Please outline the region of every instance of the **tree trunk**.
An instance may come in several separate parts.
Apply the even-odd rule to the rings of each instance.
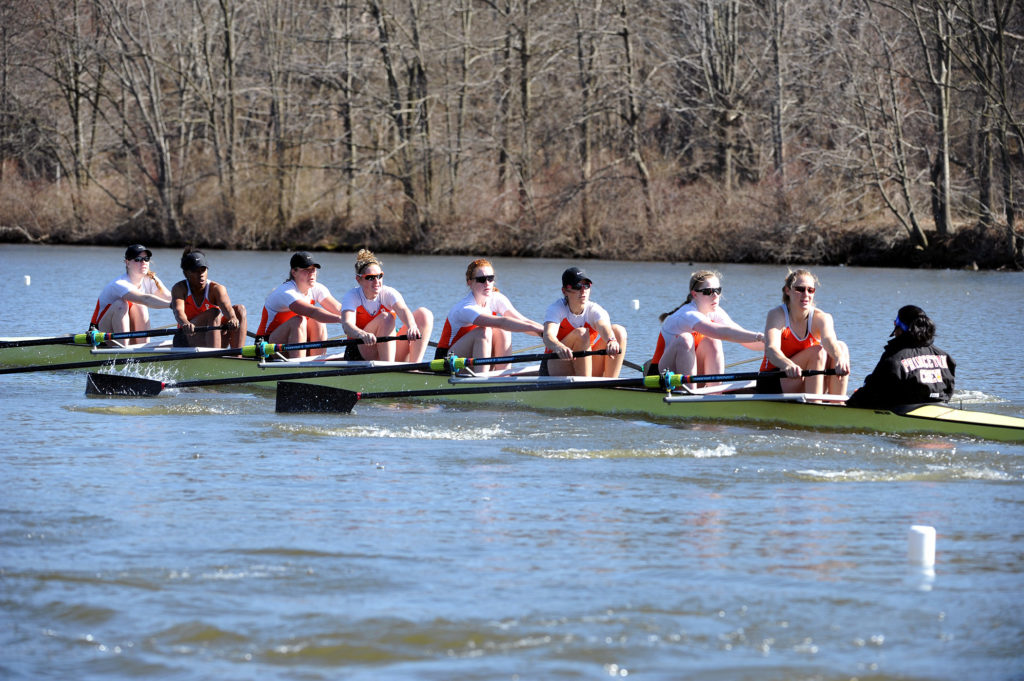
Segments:
[[[642,192],[644,212],[648,230],[653,231],[656,222],[651,187],[651,176],[646,162],[643,156],[640,135],[641,120],[638,92],[635,57],[632,42],[627,5],[627,0],[620,0],[619,13],[621,22],[620,33],[623,45],[626,88],[625,107],[630,157],[636,169]]]

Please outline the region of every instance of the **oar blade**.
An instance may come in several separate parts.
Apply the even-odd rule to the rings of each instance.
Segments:
[[[359,399],[359,394],[352,391],[320,385],[287,381],[281,381],[277,383],[276,405],[276,413],[350,413]]]
[[[86,395],[129,396],[158,396],[164,388],[164,383],[160,381],[136,377],[90,372],[87,378]]]

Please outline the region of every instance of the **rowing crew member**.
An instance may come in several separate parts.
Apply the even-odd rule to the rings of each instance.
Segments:
[[[956,362],[946,353],[934,345],[935,325],[920,307],[909,305],[900,308],[894,322],[892,336],[872,373],[865,378],[864,386],[858,389],[847,402],[848,406],[872,408],[889,408],[899,405],[949,401],[954,392]]]
[[[150,268],[152,252],[139,243],[126,248],[124,259],[125,273],[106,285],[101,291],[91,321],[90,328],[103,332],[120,333],[150,329],[149,308],[168,308],[171,300],[171,293]],[[136,338],[127,340],[127,344],[144,344],[149,338]]]
[[[764,334],[746,329],[734,322],[720,305],[722,293],[721,274],[706,269],[692,273],[689,283],[689,292],[683,303],[674,310],[659,316],[662,325],[654,355],[646,373],[658,373],[665,370],[686,375],[724,373],[725,359],[722,341],[735,342],[759,353],[764,350]]]
[[[327,339],[326,323],[341,323],[341,305],[331,294],[327,287],[317,281],[317,273],[321,266],[308,252],[296,252],[291,256],[289,277],[266,298],[257,335],[265,338],[268,342],[290,344],[322,341]],[[307,350],[289,351],[289,357],[305,357]],[[323,355],[324,349],[308,350],[309,355]]]
[[[363,340],[363,344],[347,346],[345,356],[347,360],[376,360],[410,362],[421,362],[429,340],[433,322],[433,314],[427,308],[421,307],[411,311],[400,292],[383,284],[383,272],[380,260],[369,250],[361,249],[357,254],[355,265],[355,278],[358,285],[345,293],[341,301],[343,330],[349,338],[359,338]],[[399,332],[408,336],[409,340],[376,344],[377,337],[391,336],[396,330],[397,320],[401,320],[406,326]]]
[[[466,270],[466,279],[470,292],[449,311],[434,358],[443,358],[450,353],[460,357],[486,358],[503,356],[507,354],[511,345],[511,332],[519,332],[542,336],[543,326],[519,313],[508,298],[498,290],[495,284],[494,268],[485,258],[472,261]],[[503,370],[509,366],[505,364],[495,366],[495,370]],[[486,373],[489,367],[478,368],[478,373]]]
[[[547,350],[558,355],[561,359],[544,360],[541,365],[541,375],[560,375],[618,377],[625,355],[627,336],[623,326],[611,324],[609,315],[605,309],[589,299],[592,281],[579,267],[570,267],[562,273],[562,297],[549,306],[544,317],[544,340]],[[573,351],[592,350],[607,350],[607,356],[601,355],[572,359]]]
[[[240,304],[232,305],[225,286],[208,279],[208,264],[204,253],[200,250],[187,246],[183,254],[180,263],[185,279],[175,284],[171,290],[171,308],[180,330],[173,338],[174,345],[182,347],[243,347],[246,341],[246,308]],[[223,326],[228,328],[196,334],[195,328],[205,326]]]
[[[850,371],[849,351],[847,345],[836,337],[832,316],[814,306],[814,297],[819,281],[809,270],[798,269],[789,273],[782,288],[782,305],[769,310],[765,326],[766,348],[760,371],[783,369],[788,376],[781,379],[761,379],[758,383],[758,392],[765,393],[794,392],[845,395]],[[819,375],[801,378],[802,370],[819,370],[835,369],[837,375],[827,377]]]

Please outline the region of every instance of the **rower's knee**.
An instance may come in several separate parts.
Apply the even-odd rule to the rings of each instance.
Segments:
[[[696,350],[695,340],[692,334],[688,333],[684,333],[673,338],[665,348],[665,354],[675,355],[679,353],[686,353],[690,355],[694,354]]]
[[[413,317],[425,336],[428,336],[433,324],[433,315],[431,311],[424,307],[419,307],[413,313]]]
[[[590,344],[590,339],[589,330],[584,327],[578,327],[566,334],[562,339],[563,344],[575,350],[580,350],[588,348]]]

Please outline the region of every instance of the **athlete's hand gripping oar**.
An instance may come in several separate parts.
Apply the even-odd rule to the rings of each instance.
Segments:
[[[193,352],[177,351],[172,350],[153,355],[116,357],[100,360],[95,360],[49,365],[36,365],[24,367],[12,367],[0,369],[0,374],[21,373],[51,370],[55,371],[106,366],[116,366],[132,363],[142,363],[180,361],[218,357],[237,356],[260,359],[271,355],[277,352],[335,347],[361,343],[361,339],[341,339],[292,344],[279,344],[263,343],[235,348]],[[379,338],[377,342],[407,338],[404,336]]]
[[[112,333],[108,332],[91,331],[84,333],[48,338],[40,338],[5,341],[0,341],[0,349],[16,347],[22,347],[52,345],[98,345],[106,341],[172,335],[178,332],[179,328],[169,328],[165,329],[154,329],[141,331]],[[228,326],[207,326],[195,328],[194,332],[199,333],[220,330],[226,330]]]
[[[405,363],[368,367],[311,369],[289,373],[269,373],[265,375],[163,382],[158,380],[112,374],[90,373],[87,380],[86,394],[97,395],[143,396],[150,397],[159,395],[164,389],[202,387],[278,381],[296,379],[304,379],[413,371],[454,372],[468,367],[495,364],[536,361],[553,358],[551,354],[536,354],[532,355],[515,355],[491,358],[467,358],[449,357],[418,363]],[[574,353],[576,357],[598,354],[604,354],[600,351],[585,351]],[[406,340],[406,335],[393,338],[378,338],[377,343],[393,340]],[[354,339],[347,344],[359,343],[359,339]]]
[[[766,372],[752,372],[725,374],[693,375],[689,376],[669,373],[634,378],[598,380],[583,382],[539,382],[458,387],[418,390],[379,392],[357,392],[320,385],[282,381],[277,384],[276,411],[280,413],[299,412],[330,412],[349,413],[360,399],[395,399],[429,397],[452,395],[468,395],[565,390],[600,389],[631,387],[666,390],[670,388],[677,388],[686,383],[753,380],[761,378],[782,378],[787,375],[783,370]],[[824,370],[804,370],[803,376],[836,374],[834,369]]]

